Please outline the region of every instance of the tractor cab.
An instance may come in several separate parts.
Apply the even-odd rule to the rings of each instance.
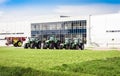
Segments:
[[[51,36],[49,40],[52,41],[56,40],[55,39],[55,37]]]
[[[65,38],[65,44],[67,44],[71,43],[71,39],[69,38]]]
[[[82,40],[78,38],[73,38],[73,43],[77,44],[82,43]]]

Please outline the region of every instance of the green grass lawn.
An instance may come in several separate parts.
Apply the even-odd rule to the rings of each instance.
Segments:
[[[85,51],[77,50],[48,50],[32,49],[28,49],[9,47],[0,47],[0,76],[120,76],[120,52],[118,51],[113,50],[111,51],[99,51],[83,50]]]

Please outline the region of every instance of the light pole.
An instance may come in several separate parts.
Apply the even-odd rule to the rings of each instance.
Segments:
[[[87,40],[88,38],[88,45],[91,45],[91,16],[93,15],[89,15],[88,22],[87,26],[88,24],[88,30],[87,35],[88,33],[87,37],[88,36]]]

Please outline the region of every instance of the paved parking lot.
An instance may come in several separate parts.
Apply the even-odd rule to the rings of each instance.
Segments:
[[[114,48],[110,47],[93,47],[89,48],[86,48],[92,50],[105,51],[116,50],[120,51],[120,48],[118,48],[112,47]]]

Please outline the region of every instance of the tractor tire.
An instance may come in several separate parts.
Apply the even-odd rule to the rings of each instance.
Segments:
[[[72,48],[74,51],[76,49],[76,45],[73,45]]]
[[[18,47],[21,47],[23,43],[20,41],[17,42]]]
[[[47,49],[47,46],[44,42],[43,47],[43,49]]]
[[[80,49],[83,50],[84,50],[84,44],[81,44]]]
[[[35,43],[31,43],[30,46],[31,49],[35,49]]]
[[[66,44],[65,49],[70,49],[69,45],[67,45]]]
[[[36,45],[37,49],[41,49],[41,41],[39,41]]]
[[[12,44],[15,46],[13,47],[18,47],[18,44],[16,43]]]
[[[76,44],[75,49],[78,50],[80,49],[78,44],[77,46]]]
[[[63,45],[60,45],[60,49],[63,49]]]
[[[58,44],[56,49],[60,49],[60,44],[59,46]]]
[[[58,49],[60,49],[60,42],[57,42],[57,44],[55,44],[55,48]]]
[[[74,46],[70,45],[70,49],[73,49],[73,47]]]
[[[28,43],[26,43],[25,42],[24,49],[28,49],[29,45],[28,47]]]
[[[54,43],[50,43],[49,48],[50,49],[54,49]]]

